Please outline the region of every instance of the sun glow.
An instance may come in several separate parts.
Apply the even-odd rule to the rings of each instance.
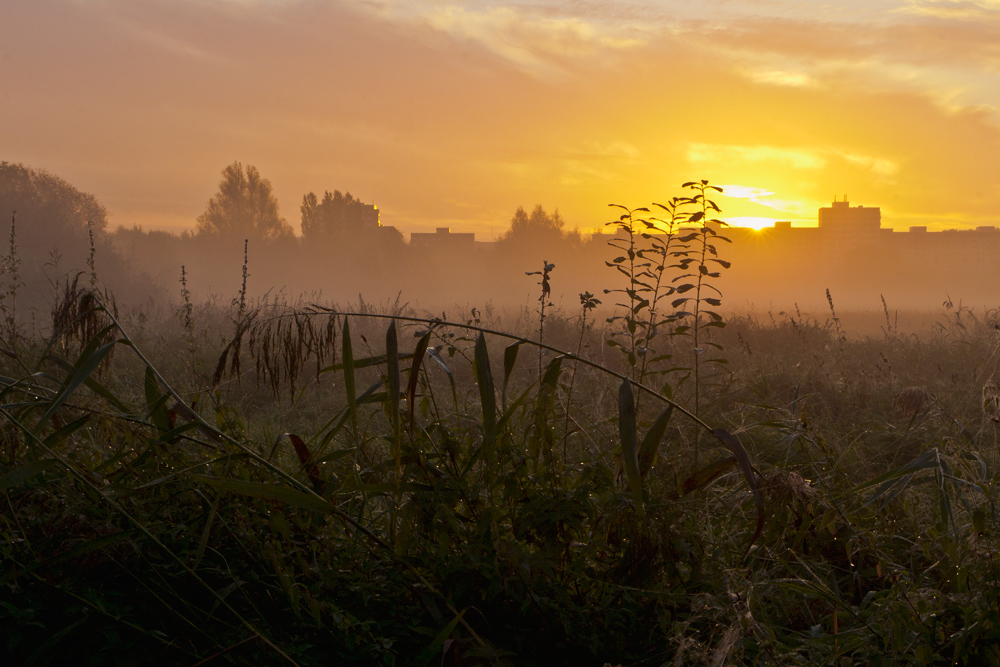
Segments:
[[[752,228],[756,230],[760,230],[766,228],[773,227],[777,219],[775,218],[747,216],[736,216],[732,217],[726,217],[722,219],[731,226],[736,227]]]

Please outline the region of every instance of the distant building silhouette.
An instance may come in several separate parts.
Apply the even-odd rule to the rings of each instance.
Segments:
[[[846,197],[843,201],[834,201],[830,207],[821,207],[818,212],[818,226],[829,231],[846,232],[861,234],[877,232],[881,227],[881,212],[879,207],[867,207],[861,206],[851,207]]]
[[[415,249],[440,253],[446,253],[467,254],[472,252],[476,246],[474,233],[452,233],[449,227],[438,227],[434,233],[411,233],[410,246]]]
[[[790,221],[776,221],[772,227],[759,230],[736,227],[729,228],[722,232],[734,242],[731,252],[741,259],[744,252],[791,264],[839,266],[864,270],[856,261],[869,261],[908,270],[920,268],[926,274],[944,271],[969,271],[995,264],[1000,254],[1000,229],[994,226],[980,226],[974,229],[929,231],[927,226],[911,226],[907,232],[898,232],[883,226],[880,207],[851,206],[846,198],[842,201],[834,201],[831,206],[818,209],[818,227],[793,227]]]

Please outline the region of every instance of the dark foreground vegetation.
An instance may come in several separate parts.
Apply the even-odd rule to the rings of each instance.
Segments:
[[[116,306],[93,272],[63,283],[44,334],[13,316],[17,287],[14,246],[4,265],[0,449],[2,584],[0,588],[0,656],[5,664],[592,665],[863,665],[1000,664],[1000,584],[997,577],[998,369],[1000,349],[998,314],[947,305],[938,327],[919,338],[899,333],[889,311],[880,336],[857,338],[844,331],[832,308],[824,320],[787,314],[722,321],[715,282],[727,265],[705,182],[688,184],[691,196],[660,206],[662,235],[644,235],[650,212],[623,210],[607,294],[581,294],[577,313],[560,310],[549,300],[558,269],[546,261],[524,278],[539,285],[537,309],[518,318],[474,309],[456,321],[422,316],[402,304],[383,308],[253,303],[243,290],[232,302],[195,306],[183,282],[180,307],[171,313]]]
[[[209,342],[178,323],[157,328],[122,314],[119,327],[86,290],[66,300],[64,334],[49,341],[17,339],[5,358],[3,416],[2,650],[5,664],[196,664],[211,657],[220,664],[452,664],[993,664],[999,657],[995,490],[997,475],[996,320],[957,311],[924,341],[894,334],[857,341],[841,335],[834,321],[734,322],[724,330],[731,364],[705,395],[701,419],[738,437],[754,467],[752,487],[727,444],[651,395],[636,392],[636,432],[617,377],[567,357],[545,354],[539,383],[536,349],[463,327],[392,321],[322,312],[262,313],[243,343],[242,385],[227,375],[212,391]],[[556,316],[548,322],[549,341],[574,351],[583,333],[582,358],[598,358],[605,333]],[[763,530],[756,540],[755,486],[764,506]]]

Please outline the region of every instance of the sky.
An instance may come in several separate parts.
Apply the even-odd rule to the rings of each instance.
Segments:
[[[517,206],[558,209],[569,226],[592,232],[614,217],[608,203],[637,207],[679,196],[682,182],[705,178],[725,190],[716,200],[730,223],[759,226],[779,219],[814,225],[817,208],[846,195],[853,205],[880,206],[885,226],[927,225],[934,230],[1000,223],[1000,0],[842,0],[830,3],[783,0],[577,0],[552,1],[325,0],[0,0],[0,159],[42,168],[95,195],[110,209],[110,225],[179,231],[193,227],[229,163],[253,164],[272,182],[284,217],[297,228],[304,193],[343,190],[380,207],[382,222],[409,233],[447,226],[488,241],[505,230]]]

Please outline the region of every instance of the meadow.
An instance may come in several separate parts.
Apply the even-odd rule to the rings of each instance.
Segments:
[[[176,309],[118,308],[112,295],[80,278],[64,282],[45,328],[4,318],[0,463],[3,581],[0,591],[1,655],[7,664],[544,665],[793,665],[1000,664],[1000,588],[997,566],[1000,313],[946,304],[934,326],[918,335],[900,331],[888,307],[878,332],[859,336],[845,327],[829,294],[829,313],[726,316],[711,285],[728,265],[704,181],[660,211],[668,235],[646,235],[650,211],[622,209],[619,257],[608,263],[608,293],[582,294],[576,310],[550,302],[558,267],[538,263],[539,302],[519,315],[474,309],[451,319],[419,313],[403,304],[343,306],[234,297],[195,305],[185,284]]]

